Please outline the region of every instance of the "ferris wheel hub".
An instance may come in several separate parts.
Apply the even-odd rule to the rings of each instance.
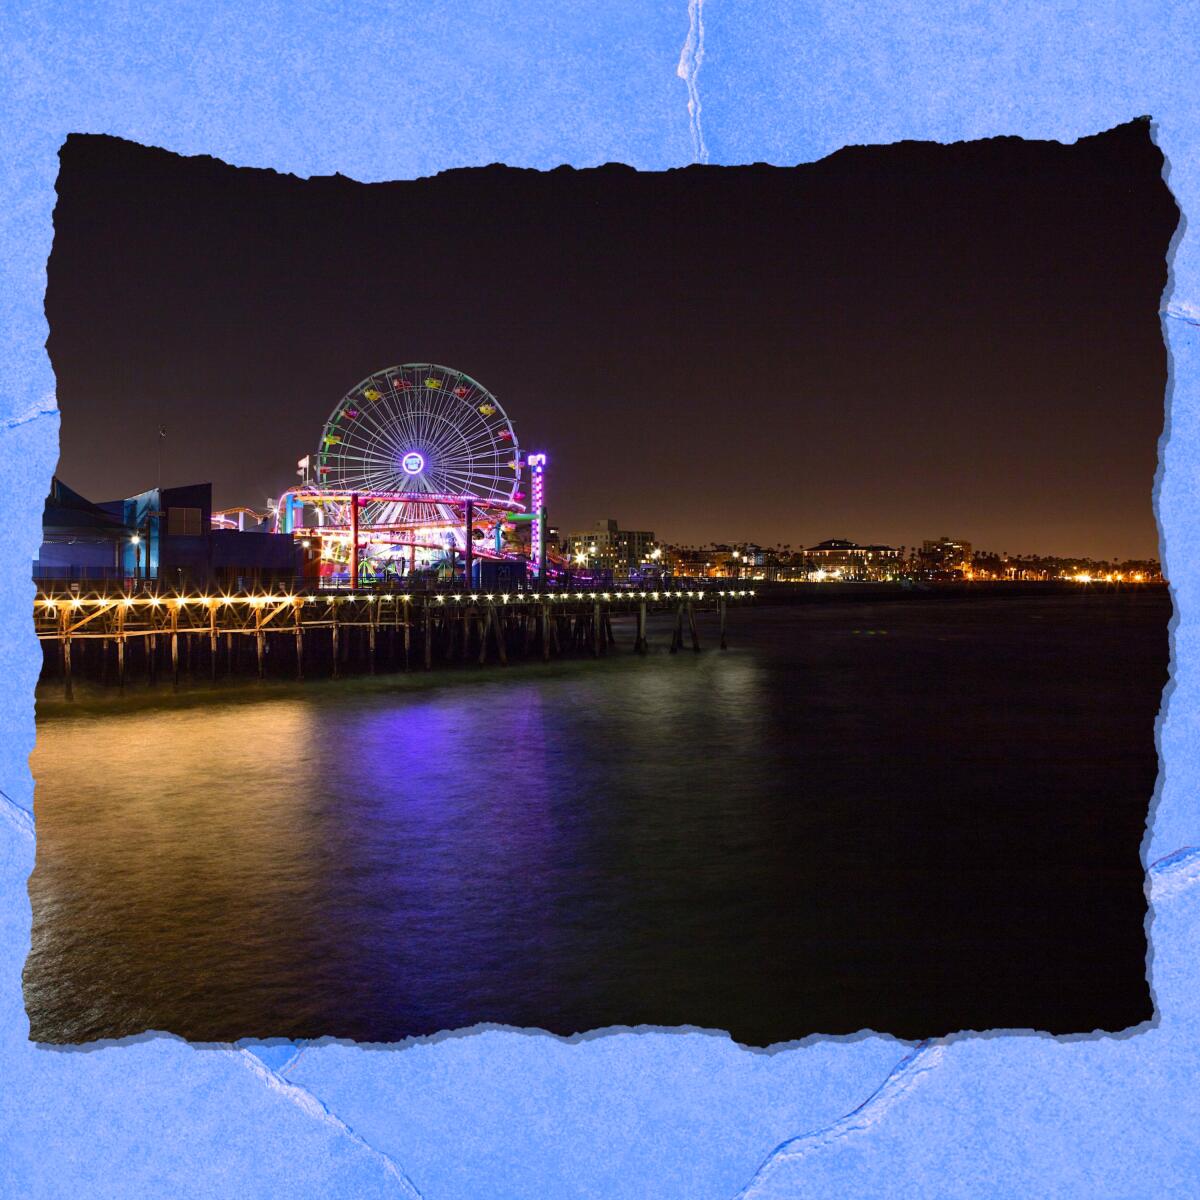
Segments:
[[[403,470],[409,475],[418,475],[424,470],[425,464],[425,459],[419,452],[411,451],[403,456],[401,465]]]

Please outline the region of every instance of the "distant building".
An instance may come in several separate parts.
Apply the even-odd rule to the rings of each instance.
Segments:
[[[131,588],[149,581],[177,589],[207,584],[235,589],[266,585],[275,580],[290,580],[302,574],[303,549],[292,535],[212,527],[211,483],[150,490],[132,497],[97,503],[88,500],[54,477],[43,513],[43,541],[33,567],[34,579],[44,583],[118,583]]]
[[[704,569],[697,573],[713,578],[726,578],[748,581],[767,577],[767,567],[773,554],[752,543],[735,545],[715,544],[709,549],[701,551]]]
[[[810,574],[820,578],[832,577],[854,580],[879,580],[892,578],[898,573],[901,554],[898,548],[879,544],[863,545],[844,539],[828,539],[814,546],[801,551],[810,565]]]
[[[661,561],[663,574],[668,577],[684,579],[707,578],[718,559],[718,552],[711,549],[675,546],[662,547]]]
[[[972,545],[968,542],[956,540],[943,536],[935,540],[925,540],[919,553],[919,558],[923,568],[930,571],[965,571],[970,568],[972,561]]]
[[[563,542],[563,548],[572,568],[579,571],[610,572],[615,581],[624,581],[644,563],[653,561],[657,548],[653,531],[622,530],[614,519],[597,522],[591,530],[570,533]]]

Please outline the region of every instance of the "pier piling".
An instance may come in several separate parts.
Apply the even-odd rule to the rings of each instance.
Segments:
[[[378,614],[378,600],[372,606],[370,616],[370,623],[368,629],[368,667],[370,675],[376,672],[376,649]]]
[[[69,629],[66,625],[66,616],[64,612],[64,632],[61,643],[62,665],[65,698],[69,701],[73,699],[71,640]]]
[[[339,675],[339,630],[336,597],[331,605],[331,648],[332,678],[337,679]]]
[[[303,654],[302,603],[298,602],[294,604],[294,630],[296,661],[296,677],[298,681],[302,681],[304,676],[303,667]]]

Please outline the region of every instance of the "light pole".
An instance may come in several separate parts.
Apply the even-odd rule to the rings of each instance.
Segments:
[[[139,534],[135,533],[130,538],[130,543],[135,547],[135,573],[134,578],[136,582],[141,579],[141,551],[140,547],[141,539]]]

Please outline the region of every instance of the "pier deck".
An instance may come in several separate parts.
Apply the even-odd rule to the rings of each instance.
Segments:
[[[460,591],[326,590],[209,596],[146,591],[96,593],[42,590],[35,599],[35,628],[44,650],[42,680],[60,679],[67,700],[80,679],[120,689],[135,679],[179,685],[181,678],[214,680],[248,676],[303,679],[413,669],[464,661],[507,663],[512,658],[606,655],[616,644],[611,619],[614,614],[637,616],[633,651],[647,652],[647,615],[669,611],[675,617],[669,650],[701,649],[696,622],[697,610],[718,614],[720,647],[725,649],[727,605],[751,601],[753,590],[650,590],[467,593]]]

